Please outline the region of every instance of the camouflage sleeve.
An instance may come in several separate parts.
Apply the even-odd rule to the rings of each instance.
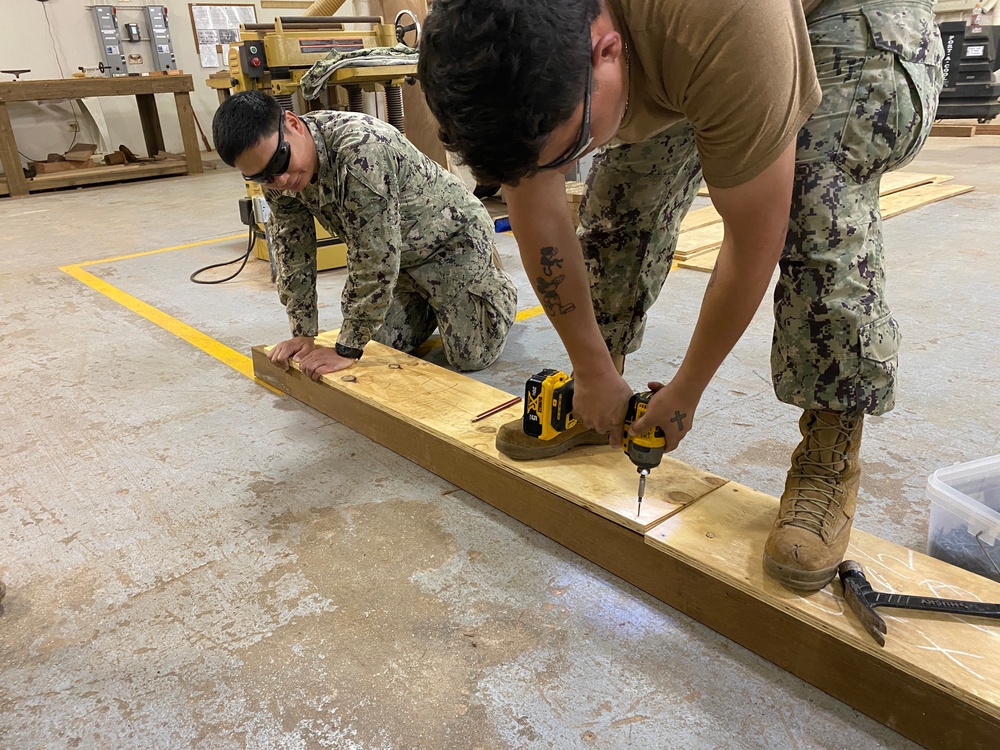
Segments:
[[[354,154],[347,158],[347,176],[342,207],[344,238],[348,248],[348,275],[342,295],[343,323],[337,342],[344,346],[360,349],[370,340],[385,318],[399,273],[401,248],[400,208],[397,153],[381,144],[370,142],[357,147]]]
[[[292,197],[271,191],[265,191],[271,213],[268,221],[269,251],[273,255],[277,272],[276,283],[280,301],[285,306],[292,336],[316,336],[318,332],[318,310],[316,286],[316,236],[313,216],[301,202]]]

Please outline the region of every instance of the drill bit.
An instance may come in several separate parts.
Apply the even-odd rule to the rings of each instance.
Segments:
[[[645,487],[646,478],[650,472],[646,469],[638,469],[639,476],[638,493],[638,505],[636,518],[639,518],[641,511],[641,504],[643,499]]]

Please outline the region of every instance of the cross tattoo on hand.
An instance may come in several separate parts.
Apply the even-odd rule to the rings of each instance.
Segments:
[[[681,413],[679,410],[675,410],[675,416],[669,420],[672,422],[676,422],[678,426],[678,430],[683,433],[684,427],[682,420],[688,416],[686,413]]]

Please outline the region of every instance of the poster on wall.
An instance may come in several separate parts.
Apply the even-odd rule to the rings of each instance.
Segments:
[[[239,28],[241,24],[256,23],[256,10],[253,4],[199,4],[189,3],[189,9],[201,67],[218,69],[227,67],[229,45],[239,41]]]

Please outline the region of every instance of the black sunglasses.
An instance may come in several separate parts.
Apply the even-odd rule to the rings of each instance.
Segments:
[[[580,157],[590,148],[592,141],[590,130],[591,95],[593,80],[593,68],[590,66],[583,102],[583,118],[578,142],[572,150],[549,163],[538,167],[539,171],[558,169],[571,163]]]
[[[261,184],[267,184],[271,182],[278,176],[284,173],[288,170],[290,162],[290,146],[284,139],[283,133],[284,113],[279,117],[278,134],[278,145],[273,155],[263,170],[252,176],[242,175],[246,181]]]

